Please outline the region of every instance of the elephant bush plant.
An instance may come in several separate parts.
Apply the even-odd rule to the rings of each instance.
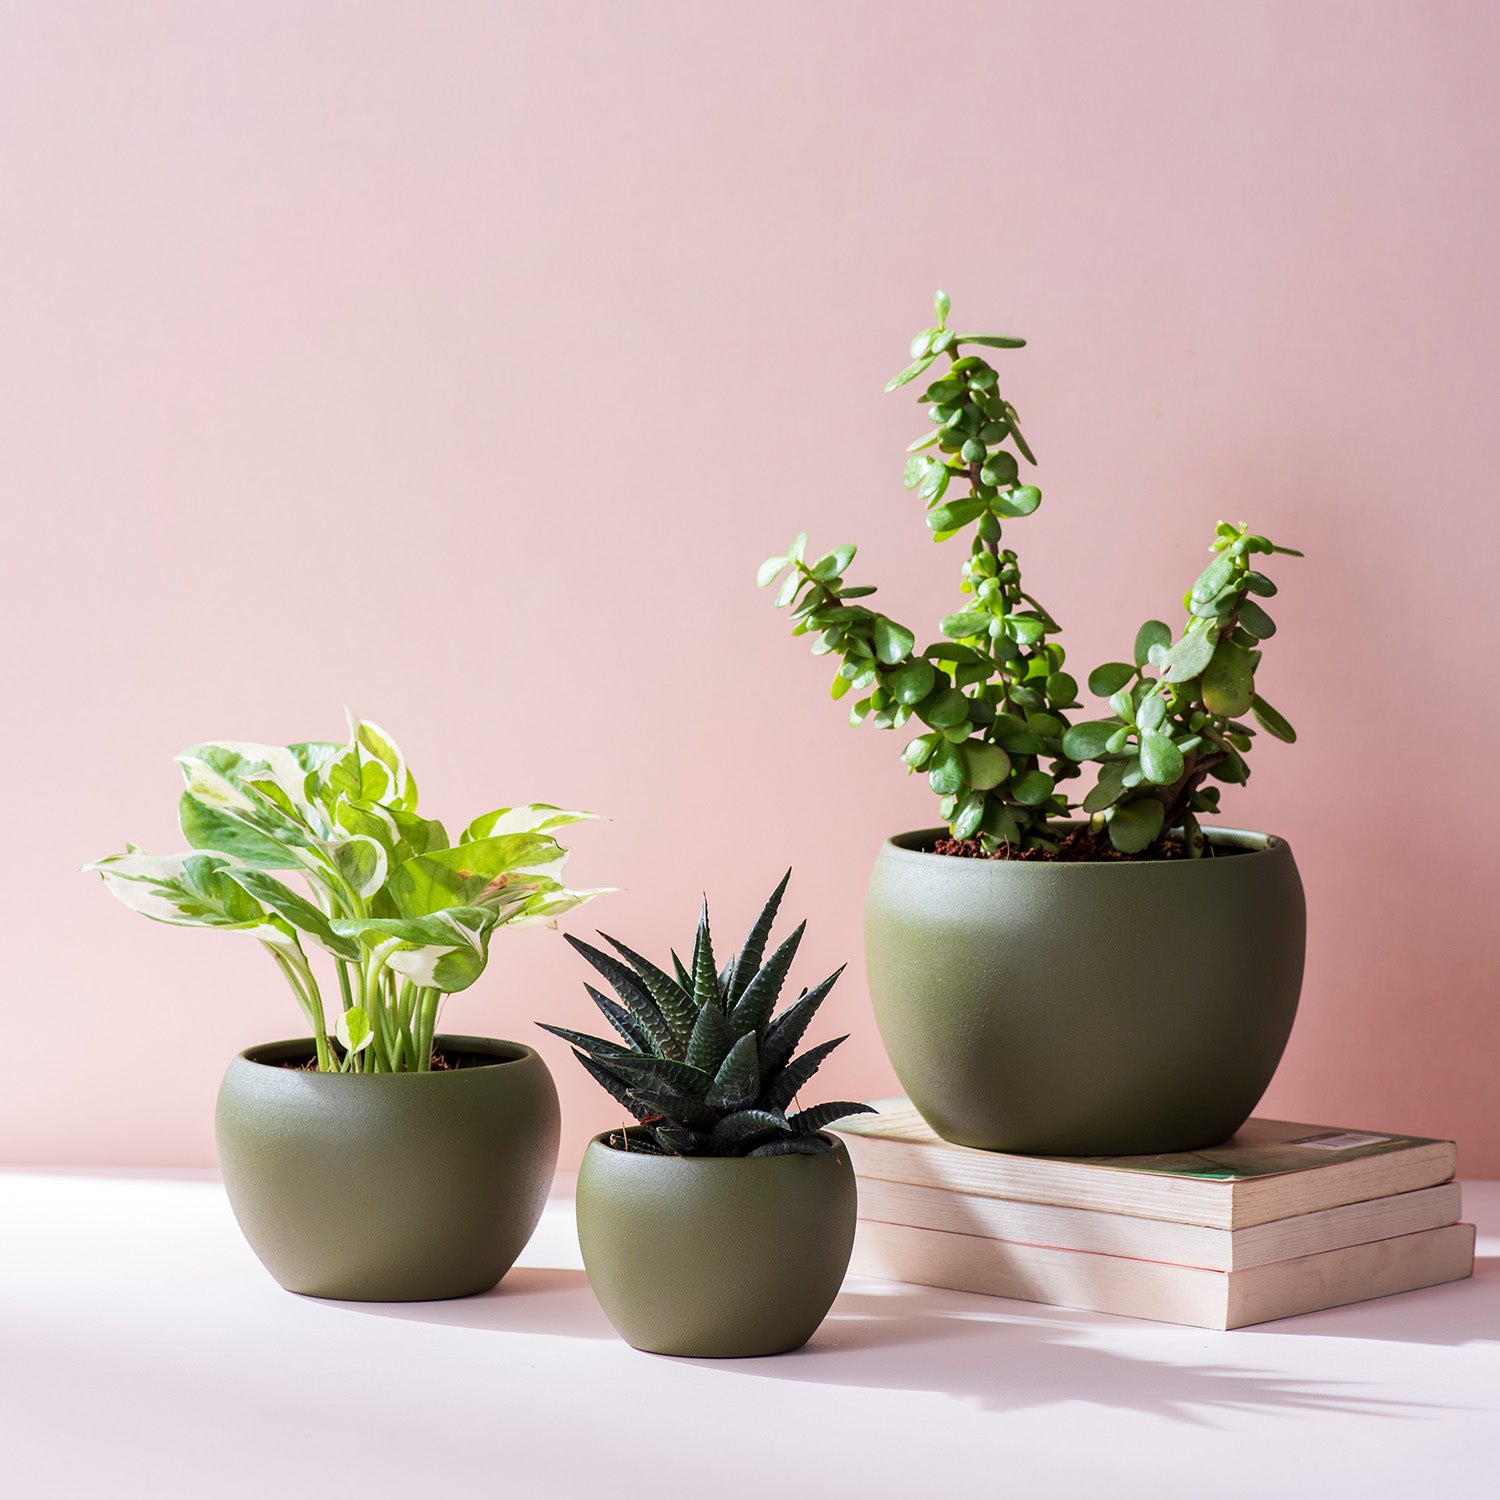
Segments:
[[[1036,462],[993,365],[976,350],[1020,348],[1021,338],[955,333],[948,328],[949,299],[939,292],[935,323],[911,341],[912,362],[888,383],[887,391],[917,380],[941,357],[948,367],[921,392],[930,428],[910,446],[904,481],[925,503],[935,542],[966,534],[970,545],[962,570],[963,607],[940,622],[942,639],[918,651],[914,632],[865,602],[876,588],[844,582],[857,548],[849,544],[809,561],[805,533],[759,569],[760,587],[782,580],[775,603],[791,608],[794,635],[814,634],[813,653],[839,657],[832,695],[856,694],[850,721],[899,730],[915,718],[921,727],[902,752],[909,770],[925,772],[951,833],[966,852],[1076,857],[1157,855],[1179,829],[1182,849],[1196,857],[1206,849],[1198,817],[1218,812],[1219,783],[1243,784],[1251,773],[1246,755],[1256,728],[1291,743],[1295,731],[1256,690],[1262,644],[1277,628],[1261,602],[1277,590],[1256,563],[1269,554],[1301,555],[1237,525],[1220,522],[1211,549],[1214,557],[1183,599],[1187,617],[1177,638],[1164,622],[1150,619],[1137,631],[1131,660],[1101,664],[1086,679],[1090,693],[1108,700],[1109,713],[1073,722],[1080,703],[1052,613],[1024,587],[1018,555],[1003,543],[1005,525],[1034,514],[1043,496],[1021,473]],[[1075,806],[1065,787],[1087,764],[1097,767],[1096,783]],[[1080,811],[1089,820],[1084,838],[1067,837],[1064,822]]]
[[[248,933],[266,948],[290,986],[312,1030],[320,1071],[388,1072],[429,1070],[440,999],[470,986],[484,971],[494,930],[548,922],[602,892],[567,889],[560,879],[568,854],[550,830],[596,816],[543,805],[502,808],[477,818],[452,842],[442,824],[418,814],[416,785],[396,744],[377,725],[351,717],[348,743],[300,743],[282,747],[243,743],[200,744],[176,757],[186,781],[178,818],[190,852],[151,856],[132,846],[88,866],[127,907],[167,924]],[[322,992],[304,943],[332,957],[341,996],[331,1035]],[[306,896],[285,881],[290,874],[306,882]]]

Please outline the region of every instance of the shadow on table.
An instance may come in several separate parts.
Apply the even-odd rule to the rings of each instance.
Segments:
[[[993,1412],[1017,1411],[1075,1402],[1163,1417],[1191,1425],[1214,1426],[1214,1411],[1362,1415],[1396,1419],[1452,1412],[1453,1407],[1363,1394],[1344,1383],[1269,1374],[1225,1365],[1204,1365],[1170,1359],[1197,1330],[1136,1323],[1139,1328],[1158,1327],[1173,1340],[1166,1359],[1153,1359],[1106,1349],[1082,1340],[1100,1331],[1094,1316],[1007,1302],[990,1311],[964,1295],[905,1285],[899,1292],[845,1291],[811,1344],[794,1354],[766,1360],[678,1360],[673,1362],[777,1379],[856,1388],[941,1392]],[[1203,1330],[1203,1340],[1236,1337]]]
[[[514,1266],[494,1290],[474,1296],[443,1301],[407,1303],[334,1302],[329,1304],[364,1315],[497,1332],[553,1335],[578,1338],[615,1338],[615,1333],[599,1307],[582,1270]]]
[[[1485,1342],[1500,1342],[1500,1257],[1478,1257],[1470,1279],[1258,1325],[1246,1331],[1264,1335],[1339,1338],[1448,1347]]]

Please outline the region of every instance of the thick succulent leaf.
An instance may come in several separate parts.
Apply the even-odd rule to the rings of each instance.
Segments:
[[[831,1143],[815,1135],[797,1135],[770,1141],[755,1147],[746,1154],[753,1157],[772,1156],[795,1154],[817,1155],[830,1154],[835,1149]]]
[[[648,1110],[648,1118],[657,1117],[670,1124],[677,1124],[693,1130],[711,1131],[722,1112],[706,1104],[703,1100],[676,1093],[668,1089],[633,1088],[632,1092],[636,1101]]]
[[[597,1007],[618,1033],[638,1051],[649,1055],[654,1053],[655,1048],[649,1032],[626,1008],[603,994],[592,986],[586,984],[585,989]]]
[[[1117,805],[1108,824],[1109,836],[1114,847],[1122,853],[1133,854],[1145,850],[1161,833],[1166,809],[1156,797],[1142,796]]]
[[[669,1091],[691,1099],[703,1099],[715,1075],[683,1062],[638,1054],[624,1054],[605,1060],[605,1065],[635,1086],[658,1092]]]
[[[732,1047],[713,1077],[711,1087],[707,1090],[706,1102],[731,1111],[739,1110],[755,1101],[760,1091],[761,1073],[755,1032],[746,1032]]]
[[[265,907],[275,912],[297,929],[313,938],[324,950],[345,961],[354,962],[361,957],[360,945],[354,938],[335,932],[327,914],[268,873],[247,868],[225,867],[224,874]]]
[[[643,1121],[655,1117],[660,1113],[656,1108],[637,1099],[628,1084],[603,1068],[582,1051],[574,1048],[574,1055],[593,1079],[637,1119]]]
[[[708,904],[705,896],[695,937],[692,997],[695,1005],[699,1008],[709,1005],[718,1005],[720,998],[717,979],[717,966],[713,951]]]
[[[849,1101],[834,1101],[813,1106],[790,1116],[789,1123],[792,1129],[803,1134],[818,1132],[834,1121],[853,1115],[864,1113],[876,1113],[872,1106],[864,1103]]]
[[[805,930],[806,923],[802,922],[776,950],[754,976],[731,1011],[730,1018],[737,1031],[748,1032],[757,1030],[766,1024],[773,1011],[781,989]]]
[[[789,1062],[816,1011],[844,971],[844,965],[806,993],[773,1021],[766,1034],[761,1053],[763,1072],[769,1076]]]
[[[597,813],[564,809],[545,804],[531,804],[522,806],[500,808],[474,819],[460,835],[460,843],[469,843],[494,837],[543,833],[558,827],[599,818]]]
[[[536,1023],[543,1029],[569,1043],[576,1050],[580,1050],[604,1059],[633,1055],[629,1049],[606,1039],[547,1023]]]
[[[564,934],[565,940],[609,983],[632,1016],[650,1035],[657,1051],[660,1055],[680,1060],[684,1055],[685,1041],[679,1042],[636,974],[621,961],[571,934]]]
[[[715,1074],[736,1042],[738,1035],[725,1015],[718,1001],[714,999],[700,1010],[687,1046],[685,1061],[690,1065],[701,1068],[710,1074]]]
[[[788,1134],[794,1129],[783,1113],[751,1108],[734,1112],[723,1117],[714,1128],[713,1135],[716,1140],[731,1143],[749,1142],[762,1136]]]
[[[686,991],[691,992],[693,985],[692,975],[673,948],[671,955],[676,979],[679,985]]]
[[[828,1055],[848,1037],[839,1037],[810,1049],[788,1064],[770,1080],[768,1086],[757,1101],[758,1107],[784,1111],[792,1102],[798,1092],[811,1079]]]
[[[725,992],[729,1003],[738,1001],[761,966],[764,950],[792,872],[789,868],[765,904],[739,951],[730,962]]]
[[[676,1038],[685,1046],[696,1019],[697,1010],[690,995],[673,979],[653,963],[608,934],[600,933],[632,968],[637,979],[646,989]]]
[[[423,917],[336,919],[331,923],[336,933],[357,939],[380,963],[420,986],[451,993],[467,988],[481,975],[487,960],[489,935],[495,924],[494,910],[471,907],[457,907]]]
[[[652,1127],[652,1134],[666,1154],[684,1156],[711,1154],[714,1146],[713,1138],[710,1134],[678,1125],[662,1124]]]

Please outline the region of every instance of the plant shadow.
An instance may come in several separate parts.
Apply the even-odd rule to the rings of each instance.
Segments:
[[[939,1392],[991,1413],[1013,1412],[1075,1402],[1159,1417],[1194,1426],[1216,1427],[1213,1412],[1269,1412],[1415,1419],[1452,1412],[1452,1407],[1372,1394],[1349,1383],[1269,1374],[1225,1364],[1205,1365],[1144,1358],[1101,1347],[1089,1340],[1101,1330],[1096,1317],[1009,1301],[987,1307],[987,1299],[906,1285],[856,1282],[843,1293],[810,1344],[792,1354],[764,1360],[676,1360],[672,1362],[776,1379],[855,1388]],[[1168,1337],[1197,1332],[1159,1324]],[[1157,1326],[1121,1319],[1145,1330]]]

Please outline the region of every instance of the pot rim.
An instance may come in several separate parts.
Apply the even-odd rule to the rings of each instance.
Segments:
[[[972,867],[979,871],[999,869],[1055,872],[1174,868],[1211,866],[1213,861],[1189,860],[1143,860],[1007,861],[954,857],[916,846],[929,843],[948,833],[947,827],[940,826],[907,831],[889,836],[882,842],[881,853],[904,860],[941,860],[947,865]],[[1244,853],[1265,855],[1289,848],[1287,841],[1279,836],[1262,832],[1217,825],[1202,825],[1202,830],[1210,843],[1234,848]],[[1074,828],[1084,826],[1075,819],[1059,826]]]
[[[748,1163],[758,1168],[764,1164],[796,1159],[817,1159],[802,1153],[790,1153],[783,1155],[764,1157],[738,1156],[670,1156],[659,1154],[622,1150],[609,1144],[608,1137],[621,1133],[618,1126],[592,1135],[587,1145],[585,1154],[596,1145],[613,1158],[633,1157],[639,1161],[656,1163],[663,1162],[685,1164],[698,1171],[728,1165],[735,1166]],[[835,1147],[846,1150],[843,1142],[829,1131],[821,1130],[815,1133],[819,1138],[830,1141]]]
[[[278,1072],[337,1082],[336,1087],[347,1082],[367,1086],[384,1080],[387,1085],[401,1080],[460,1078],[540,1057],[536,1050],[525,1044],[498,1038],[439,1033],[434,1038],[434,1043],[448,1044],[454,1050],[492,1059],[477,1068],[441,1069],[423,1073],[346,1073],[287,1070],[280,1063],[296,1058],[309,1059],[315,1055],[315,1043],[311,1036],[255,1044],[238,1052],[234,1060]]]

